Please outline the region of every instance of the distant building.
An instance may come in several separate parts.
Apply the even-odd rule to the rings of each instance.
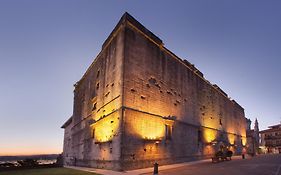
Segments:
[[[261,140],[261,145],[266,153],[281,153],[281,124],[276,124],[278,125],[269,126],[268,129],[261,131],[260,130]]]
[[[153,166],[154,161],[161,165],[212,157],[216,151],[226,148],[232,150],[236,155],[245,152],[246,142],[246,125],[243,108],[235,101],[230,99],[226,93],[219,87],[210,83],[197,68],[186,60],[182,60],[166,48],[161,40],[126,12],[103,44],[101,51],[80,80],[75,84],[74,97],[74,107],[72,117],[62,126],[65,130],[63,155],[65,165],[82,166],[120,170],[126,170]]]
[[[255,154],[259,153],[259,146],[260,142],[259,131],[259,126],[258,121],[256,118],[254,125],[254,129],[251,129],[251,121],[250,119],[246,119],[247,125],[247,153],[253,155],[257,155]]]

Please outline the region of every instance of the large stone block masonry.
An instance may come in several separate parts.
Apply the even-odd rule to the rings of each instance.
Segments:
[[[160,39],[126,12],[103,45],[101,51],[81,79],[75,84],[74,97],[74,105],[73,116],[62,126],[65,130],[63,157],[65,165],[84,166],[117,170],[125,170],[148,167],[152,167],[155,161],[161,165],[207,158],[211,156],[220,149],[226,148],[231,150],[236,154],[240,154],[245,151],[246,139],[246,122],[243,108],[236,102],[230,99],[226,93],[216,85],[212,85],[197,68],[186,60],[182,60],[166,48]]]

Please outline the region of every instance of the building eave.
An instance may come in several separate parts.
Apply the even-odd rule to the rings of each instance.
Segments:
[[[281,124],[276,124],[278,125],[274,125],[267,127],[273,129],[277,128],[281,128]]]
[[[72,123],[72,119],[73,117],[72,116],[60,127],[64,129],[65,128],[70,124]]]
[[[258,133],[262,133],[260,134],[264,133],[277,131],[281,131],[281,128],[272,128],[264,130],[263,130]]]
[[[99,56],[107,47],[111,42],[117,35],[122,27],[127,26],[128,26],[132,29],[140,33],[156,45],[165,52],[167,53],[173,58],[182,64],[189,69],[197,76],[208,84],[214,89],[240,109],[244,111],[244,108],[238,103],[234,100],[229,97],[227,93],[222,90],[218,85],[214,85],[209,82],[209,81],[205,79],[203,73],[199,70],[192,64],[186,60],[180,58],[175,54],[171,51],[165,47],[163,41],[157,36],[145,27],[138,21],[128,13],[126,12],[125,12],[113,30],[104,42],[102,46],[102,49],[98,55],[94,60],[90,66],[88,68],[82,77],[76,84],[78,88],[82,81],[88,73],[90,69],[93,65]]]

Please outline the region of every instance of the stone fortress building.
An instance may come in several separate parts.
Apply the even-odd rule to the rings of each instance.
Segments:
[[[165,47],[161,39],[156,36],[126,12],[104,43],[100,52],[81,79],[75,84],[74,97],[74,107],[72,117],[61,127],[65,129],[63,156],[65,165],[83,166],[119,170],[125,170],[148,167],[152,166],[155,161],[161,165],[200,159],[209,157],[222,147],[230,148],[235,154],[240,154],[245,151],[246,139],[246,120],[244,116],[244,109],[217,86],[212,84],[204,78],[203,74],[192,64],[179,58]]]

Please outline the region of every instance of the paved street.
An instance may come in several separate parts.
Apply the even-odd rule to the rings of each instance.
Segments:
[[[229,161],[217,163],[206,162],[193,165],[185,166],[171,169],[167,170],[163,170],[159,172],[159,175],[281,175],[281,154],[276,155],[262,155],[242,160],[243,159]]]

